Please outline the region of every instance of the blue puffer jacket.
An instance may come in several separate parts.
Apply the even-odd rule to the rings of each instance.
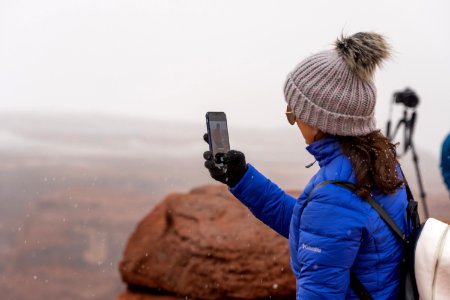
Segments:
[[[397,299],[399,292],[399,265],[403,251],[403,244],[391,231],[372,207],[350,191],[332,184],[324,185],[313,192],[310,203],[304,208],[305,202],[313,187],[324,180],[341,180],[355,182],[354,173],[349,159],[341,152],[337,139],[332,137],[317,141],[306,148],[315,157],[321,168],[309,182],[298,199],[293,198],[261,174],[250,163],[244,177],[230,191],[248,207],[256,217],[282,235],[289,238],[291,257],[291,265],[297,281],[297,299],[358,299],[349,286],[349,277],[351,269],[375,299]],[[406,227],[406,192],[403,188],[393,195],[384,195],[374,192],[373,196],[383,207],[404,232]]]

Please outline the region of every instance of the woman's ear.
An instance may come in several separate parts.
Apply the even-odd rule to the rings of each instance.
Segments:
[[[321,133],[321,131],[320,130],[315,128],[314,131],[314,137],[315,137]]]
[[[321,139],[326,136],[326,133],[325,133],[318,129],[316,129],[316,133],[314,135],[314,141],[320,140]]]

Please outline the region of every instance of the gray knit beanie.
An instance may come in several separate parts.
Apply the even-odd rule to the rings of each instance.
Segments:
[[[377,66],[390,55],[390,48],[383,37],[377,33],[367,32],[361,32],[347,38],[342,37],[335,42],[335,48],[312,55],[304,60],[288,75],[284,89],[285,99],[294,112],[297,118],[305,123],[326,133],[335,135],[352,136],[366,135],[376,130],[374,111],[376,99],[376,90],[373,80],[373,74]]]

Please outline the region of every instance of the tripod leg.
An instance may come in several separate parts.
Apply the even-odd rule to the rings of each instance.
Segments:
[[[405,119],[401,119],[396,125],[396,126],[392,135],[393,136],[388,136],[388,137],[391,141],[394,140],[395,137],[397,133],[400,128],[401,125],[405,125],[406,127],[406,121]]]
[[[416,153],[414,145],[411,140],[410,145],[410,147],[412,151],[412,156],[415,167],[420,194],[421,199],[424,207],[425,219],[429,218],[429,213],[426,201],[426,195],[424,190],[420,171],[418,163],[418,157]]]

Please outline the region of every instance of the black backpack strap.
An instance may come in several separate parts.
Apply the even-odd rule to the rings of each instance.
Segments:
[[[366,199],[366,200],[378,213],[383,220],[398,237],[405,242],[407,242],[407,240],[406,236],[398,226],[392,219],[388,214],[374,199],[370,197],[370,198]]]
[[[407,181],[406,177],[403,172],[402,168],[400,166],[400,171],[404,182],[407,196],[408,203],[407,212],[407,224],[412,227],[412,231],[420,227],[421,226],[419,213],[418,212],[418,203],[414,198],[410,188]]]
[[[358,297],[362,300],[373,300],[373,299],[369,292],[365,289],[364,285],[360,282],[356,275],[352,272],[350,272],[350,286],[351,288]]]
[[[382,207],[380,204],[371,197],[368,198],[364,200],[371,205],[377,212],[379,215],[383,220],[398,237],[405,242],[407,242],[407,240],[406,236],[395,222],[389,215]],[[335,182],[337,183],[332,183],[334,184],[345,188],[352,191],[352,192],[356,193],[356,188],[352,183],[348,182],[344,182],[344,185],[340,182]]]
[[[345,183],[344,181],[330,180],[326,180],[319,183],[315,186],[313,188],[310,192],[306,201],[305,205],[307,205],[310,201],[312,194],[319,188],[323,186],[328,184]]]

